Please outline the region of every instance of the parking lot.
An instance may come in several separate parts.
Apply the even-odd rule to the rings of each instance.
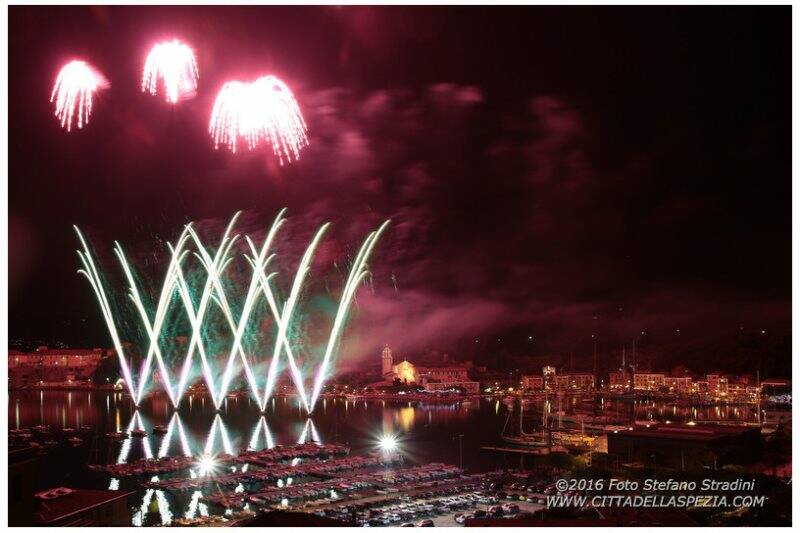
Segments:
[[[435,517],[433,520],[435,527],[463,527],[463,524],[457,523],[455,519],[458,514],[462,514],[464,512],[457,512]],[[546,506],[535,503],[531,503],[522,501],[524,502],[515,502],[519,507],[519,513],[509,514],[505,514],[503,518],[512,518],[521,514],[534,512],[542,509]],[[489,505],[482,505],[477,508],[488,512]]]
[[[391,526],[416,527],[446,526],[451,527],[463,525],[468,518],[512,518],[523,513],[529,513],[542,509],[543,496],[523,491],[515,492],[496,492],[487,488],[481,483],[462,483],[425,490],[423,489],[401,494],[378,495],[332,506],[325,506],[313,510],[305,509],[318,515],[337,519],[358,525],[373,527]]]

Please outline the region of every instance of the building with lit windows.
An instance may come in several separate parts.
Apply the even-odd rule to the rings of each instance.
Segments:
[[[462,382],[428,382],[424,384],[425,390],[432,392],[446,392],[457,388],[459,389],[463,389],[466,394],[480,394],[480,389],[479,382],[475,381],[466,381]]]
[[[589,390],[594,389],[595,383],[594,375],[587,373],[570,373],[570,374],[555,375],[555,385],[558,390]]]
[[[669,389],[670,392],[681,393],[690,393],[692,390],[692,381],[691,377],[687,376],[681,377],[670,377],[666,376],[668,377],[664,377],[664,386]]]
[[[728,379],[724,376],[717,374],[710,374],[706,376],[706,380],[708,384],[708,392],[712,394],[728,394]]]
[[[9,351],[8,368],[10,384],[15,387],[32,385],[41,382],[58,382],[72,380],[86,380],[92,377],[105,354],[104,350],[98,348],[94,349],[50,349],[43,345],[34,352]]]
[[[626,390],[630,384],[627,376],[625,372],[621,371],[614,372],[609,372],[609,389],[618,391],[621,390]]]
[[[544,380],[543,376],[535,375],[522,375],[521,382],[523,389],[538,390],[542,390],[544,386]]]
[[[665,385],[665,377],[663,373],[634,373],[633,378],[633,388],[637,390],[649,390],[647,391],[657,390]]]
[[[555,378],[556,376],[556,371],[555,367],[551,366],[545,366],[542,370],[543,379],[544,383],[544,388],[548,390],[553,390],[556,386]]]
[[[430,383],[452,384],[457,383],[475,383],[477,388],[477,382],[470,382],[467,367],[463,366],[450,366],[434,367],[418,366],[406,360],[393,365],[393,353],[387,345],[383,350],[381,356],[381,365],[384,381],[390,381],[399,380],[404,383],[411,384],[426,385]]]

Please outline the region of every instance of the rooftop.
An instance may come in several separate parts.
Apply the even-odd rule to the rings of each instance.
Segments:
[[[51,500],[41,502],[37,511],[36,516],[39,523],[46,525],[66,519],[95,507],[100,506],[119,499],[126,498],[136,491],[122,491],[79,489],[75,489],[74,493]]]

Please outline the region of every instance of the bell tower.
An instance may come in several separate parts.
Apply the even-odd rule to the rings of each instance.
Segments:
[[[392,373],[393,369],[393,358],[391,350],[387,344],[384,348],[381,355],[382,365],[381,367],[382,371],[382,376]]]

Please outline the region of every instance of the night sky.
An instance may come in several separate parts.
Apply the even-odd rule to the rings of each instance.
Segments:
[[[79,277],[73,223],[84,228],[109,271],[118,268],[110,252],[114,238],[126,244],[137,263],[163,276],[164,239],[174,240],[185,221],[194,220],[210,239],[236,210],[244,211],[242,228],[260,237],[280,207],[287,207],[291,230],[282,244],[285,254],[297,253],[318,223],[333,221],[328,247],[314,270],[329,273],[334,262],[346,261],[367,231],[389,217],[393,222],[372,263],[373,287],[362,289],[344,348],[351,361],[376,356],[383,343],[413,357],[435,350],[512,367],[552,359],[563,366],[572,352],[575,368],[590,368],[594,333],[605,365],[617,360],[622,346],[637,337],[643,363],[665,371],[680,363],[693,370],[762,371],[762,375],[787,375],[790,370],[791,266],[791,7],[502,7],[308,7],[9,7],[9,335],[12,340],[63,342],[80,348],[111,345],[87,282]],[[248,80],[271,72],[293,88],[309,127],[310,144],[296,164],[280,167],[268,147],[246,154],[215,151],[206,131],[213,98],[226,79]],[[200,67],[198,97],[173,108],[139,90],[140,68],[153,41],[175,35],[194,45]],[[75,57],[86,58],[107,75],[113,87],[98,96],[89,128],[69,134],[60,129],[47,100],[59,66]]]

